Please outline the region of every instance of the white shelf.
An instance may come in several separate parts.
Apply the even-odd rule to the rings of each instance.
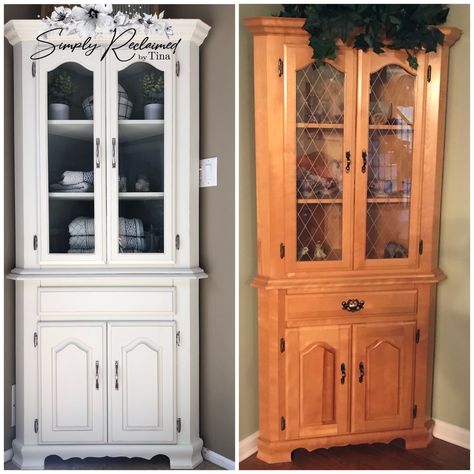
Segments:
[[[124,200],[159,200],[164,198],[164,193],[162,192],[120,192],[119,195],[119,199]]]
[[[119,128],[119,142],[127,142],[163,135],[164,131],[164,120],[118,120]]]
[[[94,193],[92,192],[76,192],[78,193],[70,192],[50,192],[49,194],[49,198],[51,199],[64,200],[93,200],[94,198]]]
[[[119,130],[119,141],[123,143],[163,135],[164,131],[164,120],[118,120]],[[92,142],[93,138],[93,120],[48,120],[48,130],[51,135],[66,137],[81,140],[88,140]]]
[[[93,120],[48,120],[48,130],[51,135],[53,135],[71,138],[79,140],[88,140],[92,142],[93,138]]]

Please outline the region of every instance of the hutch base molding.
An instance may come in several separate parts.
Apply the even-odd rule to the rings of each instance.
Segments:
[[[244,20],[253,35],[257,210],[258,271],[252,283],[258,290],[259,418],[258,458],[269,463],[290,462],[293,449],[304,448],[308,450],[351,444],[388,442],[401,437],[407,449],[426,447],[432,439],[431,407],[437,284],[446,277],[438,265],[440,210],[449,49],[462,34],[457,28],[441,27],[445,42],[433,53],[417,52],[418,70],[409,67],[404,52],[388,50],[381,54],[359,51],[340,43],[335,58],[316,68],[307,32],[302,29],[305,19],[257,17]]]
[[[13,450],[13,464],[22,469],[44,469],[45,458],[51,455],[56,455],[60,457],[64,460],[72,458],[101,457],[126,457],[130,458],[137,457],[146,459],[150,459],[158,455],[165,455],[170,459],[170,469],[193,469],[199,465],[203,460],[201,452],[203,444],[202,439],[198,438],[190,444],[164,445],[157,446],[153,445],[51,445],[44,446],[36,445],[24,445],[15,439],[12,444]]]

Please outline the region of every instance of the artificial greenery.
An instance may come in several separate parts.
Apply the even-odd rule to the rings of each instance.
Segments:
[[[73,93],[74,93],[75,87],[73,83],[71,75],[69,73],[62,71],[64,72],[57,72],[53,77],[51,82],[48,87],[49,103],[52,104],[65,104],[70,106]]]
[[[162,102],[163,98],[164,86],[164,80],[162,76],[159,76],[152,72],[153,73],[145,74],[144,75],[141,82],[144,100],[145,105],[149,104]]]
[[[443,45],[444,35],[436,26],[445,23],[449,10],[439,4],[316,4],[307,5],[293,4],[283,6],[283,11],[279,16],[288,17],[306,18],[303,28],[311,35],[309,44],[312,48],[316,66],[322,66],[324,59],[335,59],[337,49],[336,40],[341,39],[345,44],[364,51],[372,50],[378,54],[383,53],[385,49],[406,50],[408,63],[412,68],[417,69],[418,63],[415,55],[418,50],[423,49],[427,52],[436,51],[437,45]]]

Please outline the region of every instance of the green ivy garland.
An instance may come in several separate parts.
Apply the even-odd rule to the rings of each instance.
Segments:
[[[397,5],[383,4],[306,4],[283,5],[283,11],[279,16],[286,17],[306,18],[303,28],[311,35],[309,44],[312,48],[316,66],[322,66],[324,59],[335,59],[337,50],[336,40],[340,39],[346,44],[360,50],[366,51],[370,49],[379,54],[384,52],[384,48],[396,50],[406,50],[409,66],[417,70],[418,64],[415,54],[422,48],[427,52],[436,51],[438,44],[443,45],[444,35],[436,26],[445,23],[449,10],[442,5],[436,4],[401,4]]]

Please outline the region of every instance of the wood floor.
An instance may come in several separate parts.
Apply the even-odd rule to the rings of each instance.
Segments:
[[[369,470],[382,469],[388,470],[392,469],[405,470],[468,470],[470,466],[470,451],[438,439],[433,439],[432,443],[425,449],[404,450],[404,441],[396,440],[387,445],[378,443],[370,445],[366,444],[354,446],[335,447],[327,449],[319,449],[309,453],[303,449],[296,450],[293,454],[292,463],[267,464],[257,459],[255,454],[240,463],[240,470],[258,469],[286,469],[290,470],[301,469],[329,470],[352,469],[365,469]]]

